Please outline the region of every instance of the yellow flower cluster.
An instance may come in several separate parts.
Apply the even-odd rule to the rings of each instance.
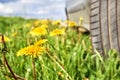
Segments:
[[[25,24],[25,27],[31,27],[31,25],[32,24],[29,23]]]
[[[3,37],[4,37],[4,41],[7,42],[11,41],[10,40],[8,37],[4,36]],[[0,42],[2,42],[2,37],[1,35],[0,38]]]
[[[52,22],[52,25],[60,25],[61,21],[60,20],[56,20]]]
[[[32,34],[34,36],[44,35],[47,34],[47,30],[46,29],[41,27],[36,27],[38,28],[34,28],[31,32],[30,30],[30,34]]]
[[[45,39],[40,39],[42,40],[37,41],[34,45],[38,46],[43,44],[47,42],[49,40]]]
[[[49,20],[37,20],[34,22],[34,26],[39,26],[41,24],[48,24],[49,22]]]
[[[41,22],[41,20],[37,20],[34,22],[34,26],[38,26]]]
[[[44,28],[48,28],[48,25],[44,24],[43,24],[39,27]]]
[[[48,24],[49,22],[49,20],[41,20],[41,24]]]
[[[72,21],[66,21],[66,24],[70,27],[76,27],[77,26],[76,22]]]
[[[50,36],[54,36],[61,35],[65,33],[65,29],[56,29],[50,32]]]
[[[45,51],[45,48],[43,47],[32,45],[30,46],[29,46],[19,50],[17,53],[17,56],[21,56],[26,55],[27,56],[31,56],[35,58],[39,55],[42,54],[43,51]]]

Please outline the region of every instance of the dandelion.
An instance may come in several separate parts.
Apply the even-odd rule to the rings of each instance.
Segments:
[[[10,40],[7,36],[3,36],[4,37],[4,41],[7,42],[11,41]],[[2,37],[1,35],[0,38],[0,44],[2,41]]]
[[[38,26],[41,22],[41,20],[37,20],[34,22],[34,26]]]
[[[32,34],[34,36],[44,35],[47,34],[47,30],[46,29],[41,27],[38,27],[36,28],[31,31],[30,30],[30,34]]]
[[[80,17],[79,20],[83,20],[83,17]]]
[[[66,21],[66,22],[69,27],[74,27],[78,25],[73,21]]]
[[[41,24],[48,24],[49,22],[49,20],[41,20]]]
[[[58,72],[57,74],[61,77],[63,77],[63,76],[62,72]]]
[[[42,40],[37,41],[34,45],[38,46],[43,44],[47,42],[49,40],[45,39],[40,39]]]
[[[80,27],[81,26],[83,25],[83,17],[80,17],[79,20]]]
[[[25,27],[31,27],[31,25],[32,24],[29,23],[25,24]]]
[[[12,35],[14,37],[15,37],[19,34],[17,32],[13,32]]]
[[[31,45],[29,46],[19,50],[17,53],[17,56],[21,56],[26,55],[27,56],[31,56],[35,58],[39,55],[42,54],[43,51],[45,51],[45,48],[40,46]]]
[[[61,35],[65,33],[65,29],[57,29],[53,30],[51,33],[50,31],[50,36],[54,36]]]
[[[43,24],[39,27],[44,28],[48,28],[48,25],[44,24]]]
[[[55,20],[57,21],[53,21],[52,24],[55,25],[60,25],[61,21],[59,20]]]

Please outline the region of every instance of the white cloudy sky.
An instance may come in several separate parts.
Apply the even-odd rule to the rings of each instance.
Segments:
[[[30,18],[46,18],[59,19],[63,19],[67,18],[65,16],[64,8],[65,6],[65,2],[64,2],[65,0],[0,0],[0,15],[3,16],[3,15],[6,16],[10,16],[8,15],[13,16],[20,16]]]

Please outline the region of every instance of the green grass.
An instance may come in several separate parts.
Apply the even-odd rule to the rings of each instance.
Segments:
[[[49,50],[50,57],[46,52],[45,52],[37,58],[35,58],[35,64],[36,68],[37,80],[69,80],[71,77],[71,80],[88,80],[86,79],[93,80],[119,80],[120,72],[120,62],[119,57],[116,51],[115,50],[111,50],[107,53],[105,53],[109,55],[104,60],[97,51],[95,52],[92,51],[91,47],[90,36],[85,34],[80,34],[76,32],[76,30],[69,28],[66,31],[66,35],[57,37],[41,36],[49,39],[48,43],[45,45]],[[23,26],[27,23],[31,23],[31,24],[35,21],[33,20],[27,20],[20,18],[14,18],[0,17],[0,32],[5,35],[9,37],[11,40],[12,41],[5,43],[7,44],[8,52],[5,54],[7,58],[9,64],[14,73],[24,78],[26,78],[26,80],[33,80],[33,76],[32,65],[31,60],[32,60],[30,56],[23,56],[17,57],[16,54],[18,50],[24,47],[28,46],[32,43],[28,42],[28,39],[33,41],[36,39],[35,38],[30,36],[28,33],[31,29],[32,28],[27,28]],[[4,65],[2,56],[2,52],[0,52],[0,80],[15,80],[9,76],[11,76],[11,75],[9,71]],[[49,22],[48,26],[52,28],[50,29],[58,28],[58,26],[54,26],[50,23]],[[15,32],[17,32],[17,35],[15,36],[11,35]],[[3,44],[1,43],[0,43],[1,46]],[[37,37],[40,38],[42,38],[41,37]],[[68,77],[69,75],[69,79]]]

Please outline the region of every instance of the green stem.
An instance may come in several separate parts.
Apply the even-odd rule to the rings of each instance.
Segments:
[[[57,62],[49,53],[50,53],[48,49],[46,49],[47,53],[48,56],[60,67],[63,72],[67,75],[70,80],[72,80],[71,76],[69,75],[62,65],[59,65],[61,64]]]
[[[32,56],[32,63],[33,75],[33,80],[36,80],[36,75],[35,64],[34,58]]]
[[[12,75],[14,79],[15,80],[17,80],[17,78],[9,65],[5,56],[3,52],[3,59],[5,63],[7,66],[7,67]]]
[[[7,50],[6,44],[4,40],[4,37],[1,33],[0,36],[2,36],[2,41],[4,48],[2,49],[3,59],[4,62],[12,75],[14,79],[15,80],[17,80],[17,78],[11,68],[7,61],[6,56],[5,58],[5,54]]]

